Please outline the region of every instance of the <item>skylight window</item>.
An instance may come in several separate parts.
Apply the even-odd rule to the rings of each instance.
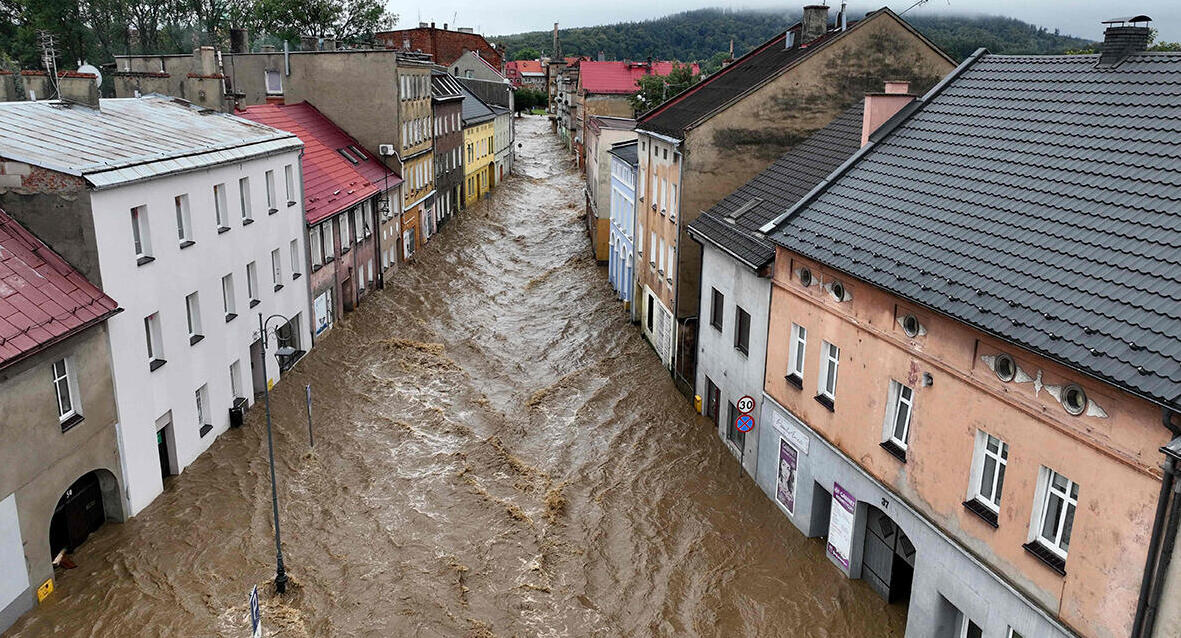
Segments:
[[[342,148],[337,150],[339,154],[340,154],[353,165],[357,165],[359,163],[358,159],[351,154],[347,148]]]

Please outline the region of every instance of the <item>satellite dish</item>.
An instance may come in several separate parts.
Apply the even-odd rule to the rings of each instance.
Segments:
[[[77,70],[78,73],[91,74],[96,75],[96,85],[101,86],[102,79],[102,75],[99,69],[93,65],[85,64],[81,64]]]

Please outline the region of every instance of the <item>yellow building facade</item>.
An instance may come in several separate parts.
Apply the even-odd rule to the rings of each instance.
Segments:
[[[464,205],[470,206],[487,194],[491,187],[495,154],[493,142],[494,132],[494,121],[490,118],[486,121],[473,124],[464,128]]]

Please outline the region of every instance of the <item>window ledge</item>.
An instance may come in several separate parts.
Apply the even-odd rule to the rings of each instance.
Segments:
[[[279,209],[275,208],[269,208],[268,211],[268,215],[272,215],[277,213]]]
[[[249,308],[253,308],[260,304],[262,302],[258,299],[251,299],[249,303]]]
[[[225,316],[225,322],[227,323],[235,319],[238,315],[234,313],[227,313]]]
[[[907,459],[906,460],[907,453],[905,449],[892,440],[881,442],[880,446],[901,462],[906,463]]]
[[[141,256],[137,258],[137,266],[141,266],[145,265],[154,261],[154,257],[145,255],[146,256]]]
[[[287,202],[287,206],[290,207],[294,206],[298,203],[296,201],[290,200]]]
[[[833,399],[824,395],[817,394],[814,398],[817,402],[824,406],[831,412],[835,411],[835,407]]]
[[[190,336],[190,346],[197,344],[205,338],[204,335],[199,334],[195,334]]]
[[[346,254],[351,250],[351,246],[345,246],[341,248],[340,253],[342,255]]]
[[[994,528],[999,528],[997,513],[983,503],[976,499],[963,502],[963,506],[982,520]]]
[[[71,429],[81,423],[84,419],[83,415],[76,413],[61,421],[60,422],[60,426],[63,433]]]
[[[785,379],[787,383],[793,386],[798,390],[802,390],[802,378],[793,373],[785,376]]]
[[[749,352],[748,348],[745,348],[739,345],[735,345],[735,349],[745,357],[749,357]]]
[[[297,272],[293,273],[292,278],[294,280],[298,280],[302,275],[302,273]]]
[[[195,244],[195,241],[190,240],[181,241],[179,245],[180,249],[184,249],[189,247]]]
[[[226,232],[230,230],[230,227],[226,226],[219,226],[217,230],[218,234],[221,234]]]
[[[325,256],[325,263],[330,263],[334,261],[335,259],[335,255]],[[343,255],[343,250],[342,253]]]
[[[1065,560],[1052,550],[1035,540],[1024,544],[1023,547],[1026,551],[1036,557],[1044,564],[1052,570],[1062,576],[1066,576],[1065,567]]]
[[[153,359],[149,361],[149,365],[150,371],[154,371],[163,366],[166,362],[166,360],[160,359]]]
[[[323,264],[315,264],[313,265],[312,265],[311,269],[313,273],[318,271],[323,268]]]
[[[211,424],[205,424],[200,427],[199,433],[200,437],[204,437],[212,431],[213,427]]]
[[[710,326],[720,332],[723,331],[723,327],[721,324],[717,324],[711,321]]]
[[[279,292],[285,286],[282,284],[275,284],[274,287],[274,292]]]

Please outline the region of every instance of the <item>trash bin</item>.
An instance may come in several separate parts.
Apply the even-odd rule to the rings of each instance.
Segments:
[[[244,421],[244,415],[247,404],[247,399],[239,397],[235,401],[234,405],[230,409],[230,426],[234,428],[241,427]]]

